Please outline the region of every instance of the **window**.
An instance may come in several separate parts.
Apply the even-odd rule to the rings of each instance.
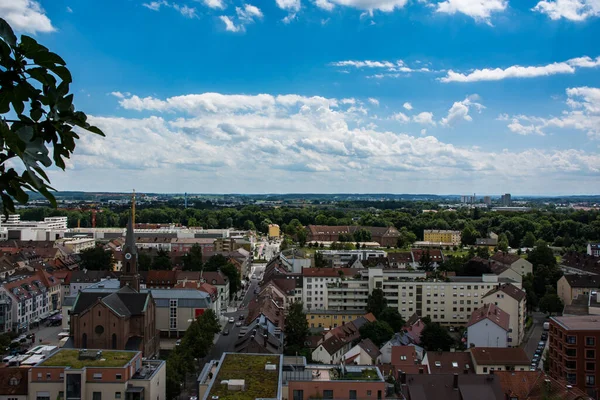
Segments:
[[[565,367],[569,369],[576,369],[576,361],[566,360],[565,363]]]
[[[93,379],[96,380],[101,380],[102,378],[102,373],[94,373],[93,375]]]
[[[177,307],[178,303],[177,299],[170,299],[170,329],[177,329]]]
[[[595,371],[595,363],[593,362],[586,362],[586,371]]]
[[[333,394],[333,390],[324,390],[323,393],[323,399],[327,399],[331,400],[334,399]]]
[[[586,337],[586,346],[595,346],[595,337]]]
[[[576,349],[567,348],[565,352],[566,356],[571,357],[576,357],[576,353],[577,353]]]
[[[115,399],[121,399],[121,392],[115,392]]]
[[[566,375],[566,379],[568,383],[573,385],[576,384],[576,374],[574,373],[567,373]]]
[[[371,396],[372,395],[372,391],[371,390],[367,390],[367,396]]]
[[[566,343],[571,344],[576,344],[576,336],[568,335],[566,338]]]
[[[293,390],[293,396],[292,400],[304,400],[303,394],[303,390]]]
[[[586,350],[586,358],[589,358],[594,359],[595,357],[595,350]]]
[[[46,373],[46,380],[51,380],[51,373]]]
[[[352,400],[356,400],[357,398],[357,394],[356,390],[350,390],[349,393],[349,399]]]
[[[115,380],[120,380],[122,379],[122,375],[120,374],[116,374],[115,378],[117,379]]]
[[[488,371],[487,367],[483,367],[483,373],[487,373]]]
[[[586,375],[586,385],[592,386],[595,385],[595,376],[593,375]]]
[[[92,400],[102,400],[102,393],[100,392],[93,392],[93,396]]]

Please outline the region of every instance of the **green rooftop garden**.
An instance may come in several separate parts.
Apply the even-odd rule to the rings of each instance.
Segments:
[[[331,380],[380,380],[378,373],[375,369],[367,368],[363,369],[359,372],[351,372],[347,371],[342,375],[340,370],[341,369],[337,368],[330,371]]]
[[[215,396],[219,396],[219,400],[254,400],[257,398],[276,398],[278,393],[279,371],[279,356],[242,354],[227,354],[214,381],[208,398]],[[245,390],[241,391],[232,391],[228,390],[227,385],[221,385],[222,380],[241,379],[245,380]],[[277,366],[276,370],[265,370],[265,366],[268,362]]]
[[[40,364],[42,366],[63,366],[78,369],[85,367],[122,367],[129,363],[136,353],[137,352],[115,351],[103,351],[100,359],[92,360],[89,359],[79,360],[79,350],[64,350],[64,348]]]

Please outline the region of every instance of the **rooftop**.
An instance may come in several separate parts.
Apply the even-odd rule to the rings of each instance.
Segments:
[[[480,347],[475,347],[468,350],[471,352],[473,360],[476,364],[481,365],[529,365],[530,360],[523,349],[519,347],[511,348]]]
[[[564,277],[567,281],[571,287],[592,288],[600,288],[600,276],[581,275],[571,274],[569,275],[564,275]]]
[[[345,365],[342,367],[339,365],[333,365],[311,364],[299,369],[288,371],[284,371],[283,376],[284,382],[297,381],[376,381],[380,382],[384,380],[382,374],[376,366],[365,366]]]
[[[221,361],[217,374],[205,396],[206,399],[210,399],[214,396],[218,396],[219,400],[245,400],[266,399],[274,399],[279,397],[279,384],[281,372],[281,356],[277,355],[241,354],[225,353]],[[244,380],[244,390],[231,390],[228,384],[223,384],[222,382],[232,380]],[[274,370],[266,369],[268,364],[275,365]]]
[[[550,319],[565,329],[579,331],[577,330],[586,331],[600,331],[600,316],[594,315],[587,316],[571,316],[553,317]]]
[[[80,369],[86,367],[124,367],[140,352],[134,351],[102,351],[98,357],[91,357],[80,360],[80,349],[62,349],[48,358],[37,366],[52,367],[69,367],[75,369]],[[88,354],[96,355],[99,350],[87,350]]]
[[[510,315],[501,309],[497,306],[491,303],[489,303],[474,311],[471,316],[469,322],[467,326],[469,327],[476,324],[485,319],[488,319],[503,329],[508,331],[509,325]]]
[[[430,374],[453,374],[451,373],[467,374],[475,372],[472,367],[472,361],[469,352],[453,352],[429,351],[426,355],[429,367]]]

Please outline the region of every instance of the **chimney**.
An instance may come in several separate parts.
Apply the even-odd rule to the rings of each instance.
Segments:
[[[453,388],[454,390],[458,390],[458,374],[456,373],[454,373],[453,378]]]

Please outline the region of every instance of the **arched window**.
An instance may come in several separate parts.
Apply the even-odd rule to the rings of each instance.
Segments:
[[[85,349],[86,347],[87,349],[87,335],[88,334],[84,333],[82,335],[82,340],[81,347]]]
[[[117,335],[113,333],[112,336],[112,349],[116,349],[117,347]]]

